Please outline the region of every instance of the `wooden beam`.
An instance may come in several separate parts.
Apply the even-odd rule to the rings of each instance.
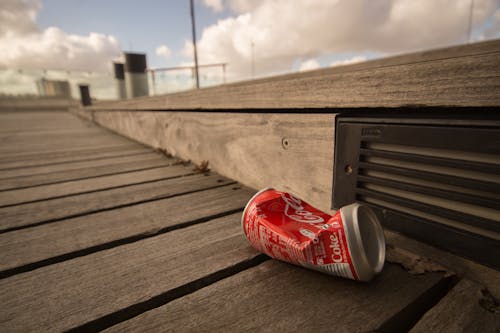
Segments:
[[[397,233],[387,230],[384,230],[386,242],[390,247],[392,247],[417,254],[434,262],[457,274],[461,278],[473,280],[487,288],[495,298],[499,299],[500,297],[500,272],[492,268],[479,264],[468,259],[456,256],[449,252],[418,241]]]
[[[0,112],[25,111],[48,111],[46,110],[55,111],[66,111],[68,108],[78,106],[79,102],[73,99],[57,97],[26,97],[0,97]]]
[[[485,42],[391,57],[345,66],[322,69],[305,73],[298,73],[183,92],[160,96],[141,98],[116,102],[103,102],[95,105],[92,110],[167,110],[222,109],[335,108],[368,107],[398,107],[410,105],[443,106],[500,106],[500,40]]]
[[[110,210],[117,207],[127,207],[184,193],[194,192],[227,184],[234,182],[216,174],[208,175],[192,175],[192,169],[180,166],[172,166],[170,176],[174,178],[100,191],[47,200],[15,206],[0,208],[0,230],[23,227],[61,220],[67,218],[81,216]],[[0,269],[4,266],[0,265]]]
[[[156,112],[103,111],[94,113],[94,120],[99,124],[140,142],[153,147],[165,149],[173,155],[198,164],[208,160],[210,168],[225,176],[236,180],[255,189],[266,187],[273,187],[295,193],[323,210],[330,210],[333,169],[334,114],[313,114],[215,113],[207,114],[196,112]]]
[[[118,157],[128,155],[133,155],[141,153],[149,152],[148,148],[137,145],[123,144],[124,145],[106,146],[99,148],[84,149],[77,151],[72,150],[68,151],[36,154],[31,153],[24,156],[20,156],[18,155],[10,159],[0,159],[0,171],[17,168],[24,168],[52,164],[62,164],[80,161],[102,159],[112,157]]]
[[[190,282],[219,273],[238,264],[254,258],[257,254],[248,244],[241,232],[238,215],[232,215],[188,228],[181,229],[73,259],[0,280],[0,319],[0,331],[5,332],[19,331],[56,332],[65,331],[88,322],[116,312],[172,290],[187,292]],[[108,224],[106,220],[94,220],[97,227],[93,230],[103,236],[110,236],[110,231],[100,229]],[[183,211],[169,210],[157,216],[156,221],[166,222],[165,216],[173,212],[174,217],[181,218]],[[120,234],[124,229],[133,228],[142,225],[135,220],[130,220],[117,230]],[[193,212],[200,216],[207,216],[199,209]],[[206,204],[207,210],[214,210],[210,205]],[[94,328],[80,331],[99,331]],[[226,203],[232,200],[228,197]]]
[[[441,275],[434,274],[411,275],[394,265],[387,264],[380,276],[369,284],[361,284],[300,268],[274,260],[272,260],[211,285],[110,328],[107,332],[162,331],[174,331],[180,327],[187,331],[203,330],[209,332],[257,331],[278,332],[304,331],[311,332],[373,332],[406,308],[414,300],[431,288],[439,283]]]
[[[500,40],[398,56],[346,66],[244,82],[162,96],[99,104],[91,108],[73,110],[79,115],[133,139],[153,147],[166,149],[176,156],[199,163],[208,159],[211,168],[223,175],[256,189],[270,186],[293,192],[324,210],[330,209],[333,162],[335,112],[340,108],[422,106],[500,106]],[[332,108],[332,113],[310,113],[302,108]],[[281,109],[279,114],[257,113],[256,109],[272,110]],[[215,113],[193,112],[199,109],[220,111]],[[291,113],[286,111],[300,112],[301,108],[304,113]]]
[[[193,167],[185,166],[166,166],[161,167],[137,171],[128,172],[90,178],[73,181],[69,181],[47,185],[14,190],[0,191],[0,206],[8,206],[21,204],[35,201],[37,202],[46,199],[51,199],[104,190],[108,188],[115,188],[159,180],[172,177],[172,170],[178,170],[183,168],[187,171],[192,172]]]
[[[410,332],[412,333],[425,332],[466,332],[470,331],[481,332],[500,332],[500,316],[498,312],[500,308],[494,299],[484,287],[472,281],[463,279],[459,282],[436,306],[429,310]]]
[[[44,174],[26,175],[12,178],[2,179],[0,185],[0,190],[8,190],[24,188],[35,186],[44,185],[79,180],[88,178],[116,174],[125,172],[136,171],[166,166],[175,162],[175,159],[166,159],[156,154],[150,153],[147,158],[143,155],[141,159],[136,156],[131,156],[116,158],[104,165],[95,166]]]
[[[105,248],[117,246],[121,243],[126,243],[138,235],[153,235],[162,229],[173,228],[177,225],[188,224],[207,216],[224,214],[229,211],[242,210],[253,192],[246,189],[233,190],[234,186],[213,187],[221,184],[216,181],[219,176],[215,175],[196,184],[195,181],[206,177],[193,175],[191,183],[175,179],[169,182],[164,181],[155,183],[158,187],[162,185],[170,185],[171,189],[165,189],[162,194],[158,188],[150,187],[154,193],[148,197],[143,186],[141,194],[123,190],[121,198],[117,190],[104,191],[111,195],[107,204],[97,206],[96,201],[93,201],[94,208],[109,208],[103,211],[71,218],[71,211],[82,211],[92,205],[91,196],[83,197],[84,205],[79,210],[76,205],[69,206],[65,219],[64,215],[60,221],[0,234],[0,242],[4,259],[0,264],[0,278],[6,271],[21,267],[21,271],[27,266],[44,266],[44,260],[64,261],[68,259],[56,259],[61,256],[76,257],[80,255],[79,251],[97,251],[100,247]],[[129,194],[144,201],[140,202],[126,206],[125,194]],[[25,223],[40,221],[38,216],[25,214],[21,217]],[[235,221],[238,227],[241,217],[237,216]],[[103,202],[105,193],[99,198]],[[54,202],[46,201],[54,206]],[[142,189],[137,187],[138,192]]]

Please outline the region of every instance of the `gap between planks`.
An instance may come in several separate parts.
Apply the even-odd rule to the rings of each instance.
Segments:
[[[135,185],[169,179],[172,175],[172,171],[178,171],[185,170],[184,174],[187,175],[195,172],[190,168],[183,166],[167,165],[169,166],[148,169],[140,171],[134,171],[104,176],[98,176],[81,180],[71,180],[66,182],[18,190],[0,191],[0,207],[5,207],[37,202],[45,200],[69,197],[67,196],[103,191],[131,185]]]
[[[3,167],[0,163],[0,173],[4,171],[9,171],[14,170],[44,167],[57,165],[68,164],[79,162],[97,161],[112,158],[118,158],[122,157],[135,156],[149,153],[152,151],[142,148],[135,148],[128,150],[120,151],[110,154],[106,154],[102,156],[92,157],[86,157],[78,159],[69,160],[56,162],[39,162],[39,164],[34,164],[37,162],[30,164],[25,162],[23,163],[18,163],[18,165],[12,165],[12,163],[7,167]]]
[[[95,167],[91,169],[79,169],[47,174],[13,178],[9,179],[3,179],[0,184],[0,191],[15,190],[41,186],[57,184],[72,181],[82,180],[96,177],[120,174],[136,171],[140,171],[168,166],[175,162],[175,160],[161,159],[151,158],[153,159],[120,163]]]
[[[217,217],[242,211],[253,192],[233,185],[225,185],[168,197],[164,199],[159,199],[146,203],[118,208],[70,219],[64,219],[55,223],[51,223],[5,233],[0,235],[0,248],[4,256],[4,260],[0,263],[1,276],[6,277],[61,261],[150,237],[176,229],[204,222]]]

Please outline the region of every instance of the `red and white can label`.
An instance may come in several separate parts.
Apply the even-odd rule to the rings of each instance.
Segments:
[[[246,236],[254,248],[274,258],[334,275],[357,280],[358,278],[352,262],[343,222],[339,211],[333,216],[327,214],[288,193],[269,189],[258,194],[248,203],[242,218],[243,227]]]

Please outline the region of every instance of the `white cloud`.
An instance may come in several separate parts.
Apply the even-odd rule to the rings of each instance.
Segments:
[[[320,66],[319,62],[315,59],[310,59],[301,63],[301,64],[299,67],[299,71],[307,71],[311,70],[318,69]]]
[[[112,61],[121,53],[117,39],[112,36],[92,32],[87,36],[68,34],[56,27],[51,27],[41,31],[36,24],[36,16],[41,7],[40,1],[27,1],[3,0],[0,4],[0,48],[2,52],[0,59],[0,67],[19,68],[56,69],[94,71],[104,71],[109,69]]]
[[[367,60],[367,58],[363,56],[355,56],[349,59],[336,61],[335,61],[331,63],[330,64],[331,67],[338,66],[347,65],[362,62]]]
[[[252,11],[263,4],[266,0],[229,0],[229,8],[235,12],[238,13],[244,13]]]
[[[257,76],[289,71],[297,59],[309,59],[329,54],[351,52],[351,53],[372,52],[383,54],[407,52],[438,47],[466,42],[470,0],[353,0],[345,1],[303,0],[273,0],[261,1],[229,0],[228,5],[236,14],[205,28],[198,43],[198,54],[201,63],[228,62],[228,75],[232,80],[250,76],[253,59]],[[492,16],[496,9],[499,0],[475,0],[474,5],[474,27],[479,28]],[[252,41],[255,47],[252,52]]]
[[[494,15],[493,16],[491,26],[490,26],[483,32],[479,35],[479,39],[482,40],[487,39],[500,38],[500,9],[497,9]]]
[[[158,46],[155,51],[156,51],[156,55],[167,58],[171,55],[172,52],[171,51],[166,45],[162,44],[163,45]]]
[[[222,11],[224,7],[222,1],[223,0],[203,0],[203,4],[208,7],[212,9],[215,12],[220,12]]]
[[[193,48],[193,43],[189,40],[186,39],[184,42],[183,48],[181,50],[181,54],[186,57],[193,57],[194,47]]]

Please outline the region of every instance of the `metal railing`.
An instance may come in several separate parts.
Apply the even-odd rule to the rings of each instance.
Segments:
[[[179,66],[175,67],[171,67],[148,69],[148,79],[150,87],[150,94],[157,95],[192,89],[196,87],[195,66]],[[198,65],[199,73],[200,87],[204,87],[222,84],[226,84],[226,69],[227,63],[217,63],[213,64]]]

